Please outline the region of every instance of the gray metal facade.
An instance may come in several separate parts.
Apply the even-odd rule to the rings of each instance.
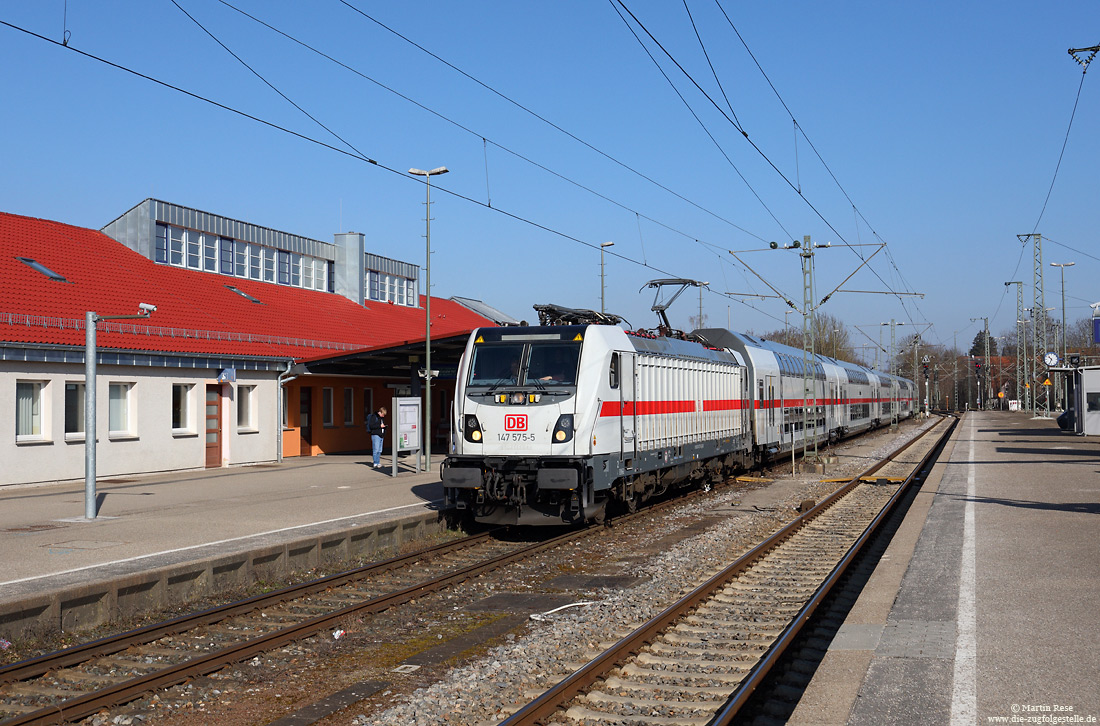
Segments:
[[[160,223],[198,231],[332,261],[336,261],[336,245],[189,208],[150,198],[145,200],[100,230],[114,239],[153,260],[153,247],[155,236],[155,224]]]
[[[403,277],[414,281],[418,280],[419,267],[417,265],[392,259],[369,253],[365,253],[365,269],[391,275]]]

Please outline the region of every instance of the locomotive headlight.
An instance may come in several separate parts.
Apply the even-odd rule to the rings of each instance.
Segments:
[[[526,402],[526,396],[523,392],[512,393],[509,402],[514,405],[518,404],[522,404]]]
[[[483,433],[479,421],[475,415],[469,414],[464,417],[463,432],[465,440],[475,443],[480,443],[483,437]]]
[[[552,436],[554,443],[564,443],[569,441],[573,438],[574,428],[573,415],[569,414],[564,414],[559,416],[554,428]]]

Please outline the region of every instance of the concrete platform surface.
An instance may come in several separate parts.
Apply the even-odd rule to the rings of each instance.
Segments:
[[[1025,413],[971,412],[964,416],[941,460],[916,497],[908,515],[839,632],[789,724],[880,724],[1099,723],[1100,715],[1100,439],[1062,434],[1052,420],[1033,419]]]
[[[437,468],[443,457],[434,457],[434,469],[417,473],[413,459],[399,459],[399,476],[391,477],[391,468],[373,469],[369,454],[294,458],[278,464],[105,479],[97,483],[98,517],[86,520],[84,482],[0,487],[0,637],[59,625],[66,628],[93,625],[112,616],[175,599],[196,597],[222,586],[247,585],[253,576],[278,576],[290,570],[314,567],[326,556],[358,554],[442,527],[437,510],[443,494]]]

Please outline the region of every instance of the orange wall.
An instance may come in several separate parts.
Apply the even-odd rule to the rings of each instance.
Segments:
[[[369,451],[371,444],[365,425],[365,416],[384,404],[389,409],[394,390],[387,387],[387,383],[406,383],[391,379],[310,376],[292,380],[286,386],[288,394],[288,427],[283,430],[283,457],[354,451]],[[433,418],[438,436],[441,423],[447,421],[455,382],[433,382]],[[310,388],[311,444],[306,453],[301,450],[301,388]],[[332,388],[332,425],[326,425],[322,419],[324,388]],[[345,391],[348,387],[353,391],[349,423],[345,424]],[[446,410],[439,410],[442,398],[447,402]],[[438,448],[433,444],[433,452],[443,452]],[[369,401],[369,411],[364,407]]]

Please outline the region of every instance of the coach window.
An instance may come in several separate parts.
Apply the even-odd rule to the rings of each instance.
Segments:
[[[617,389],[619,386],[619,353],[613,353],[611,359],[609,371],[609,384],[612,389]]]

